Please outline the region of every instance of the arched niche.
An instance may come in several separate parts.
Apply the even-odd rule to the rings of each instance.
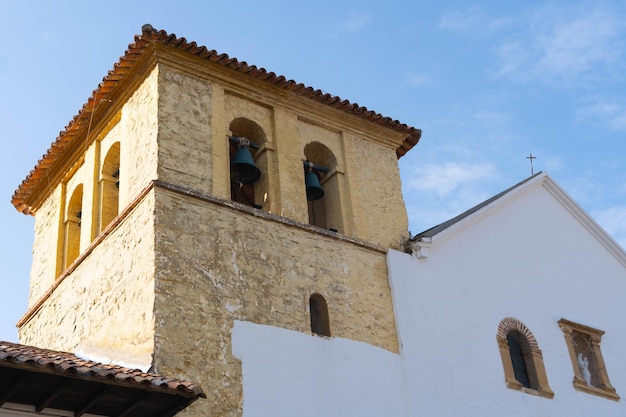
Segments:
[[[322,170],[314,171],[317,175],[324,190],[324,196],[318,200],[308,201],[308,206],[309,224],[324,228],[338,231],[343,233],[343,219],[342,215],[339,182],[339,177],[337,173],[337,160],[331,149],[316,140],[305,145],[304,150],[305,160],[325,168],[329,171],[327,173]]]
[[[109,149],[105,156],[100,174],[99,183],[100,196],[99,213],[100,224],[99,225],[99,231],[101,231],[119,214],[119,203],[120,171],[120,142],[115,142]]]
[[[79,184],[74,189],[68,202],[65,218],[64,261],[64,268],[66,268],[80,255],[80,240],[83,212],[83,185]]]
[[[324,297],[321,294],[315,293],[310,296],[309,301],[310,320],[311,330],[313,334],[330,337],[331,337],[328,305]]]

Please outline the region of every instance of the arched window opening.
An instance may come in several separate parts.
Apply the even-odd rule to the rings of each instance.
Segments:
[[[326,301],[322,295],[318,294],[312,294],[309,299],[311,332],[314,334],[330,337],[330,328],[328,308]]]
[[[541,352],[538,347],[537,342],[532,333],[521,321],[508,316],[499,323],[498,330],[496,337],[504,370],[506,386],[511,389],[522,390],[528,390],[534,394],[548,398],[553,398],[554,394],[549,386]]]
[[[507,334],[507,341],[515,378],[519,382],[525,387],[528,388],[537,389],[537,384],[531,384],[528,368],[522,346],[518,340],[522,336],[518,333],[520,332],[512,331]]]
[[[305,184],[308,206],[308,212],[309,224],[335,231],[343,232],[343,223],[339,191],[339,178],[336,170],[337,166],[337,162],[336,158],[329,148],[318,142],[311,142],[305,146],[304,151],[306,160],[304,166]],[[322,190],[316,197],[312,198],[310,191],[313,184],[313,191],[319,186]]]
[[[99,184],[100,192],[100,202],[99,231],[101,231],[119,214],[119,197],[120,175],[120,143],[117,142],[112,145],[104,159],[102,166]]]
[[[80,239],[82,220],[82,210],[83,188],[82,184],[80,184],[74,190],[68,204],[65,219],[64,269],[66,268],[77,258],[80,253]]]
[[[232,121],[229,127],[232,135],[229,139],[229,151],[231,168],[234,161],[239,159],[244,154],[238,153],[242,143],[235,138],[246,138],[249,142],[249,146],[247,146],[251,158],[250,163],[257,167],[261,174],[260,178],[252,183],[246,184],[238,181],[231,177],[231,200],[247,205],[257,207],[269,212],[270,204],[269,197],[268,161],[267,149],[265,148],[266,136],[263,130],[259,125],[252,121],[244,118],[237,118]],[[245,159],[244,165],[249,162]]]

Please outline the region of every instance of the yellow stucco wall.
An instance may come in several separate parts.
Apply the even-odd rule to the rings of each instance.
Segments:
[[[322,235],[303,225],[281,223],[272,218],[235,210],[226,205],[157,188],[156,219],[156,342],[155,362],[158,371],[166,375],[175,375],[200,383],[209,397],[208,404],[198,403],[196,415],[236,416],[241,406],[241,365],[231,352],[230,333],[235,319],[282,327],[310,334],[309,296],[314,293],[322,294],[328,303],[332,336],[367,342],[392,351],[398,350],[394,318],[384,252],[334,237]]]
[[[80,232],[80,253],[84,252],[99,233],[99,184],[101,165],[108,149],[116,142],[121,142],[120,168],[119,211],[128,205],[156,175],[158,163],[157,147],[158,69],[154,69],[120,109],[119,116],[104,125],[101,131],[95,131],[90,134],[95,140],[85,147],[85,151],[79,160],[75,161],[66,172],[60,184],[49,184],[54,190],[38,209],[35,218],[35,234],[33,248],[33,263],[31,268],[29,306],[37,302],[54,284],[56,278],[62,274],[65,269],[63,259],[65,241],[65,228],[64,223],[68,215],[67,210],[68,202],[77,186],[82,185],[83,190],[81,227]]]
[[[79,349],[132,363],[137,357],[148,361],[153,350],[154,330],[154,266],[155,248],[153,236],[154,218],[154,194],[149,194],[128,215],[122,223],[86,256],[73,272],[65,278],[43,304],[38,312],[19,329],[20,343],[73,352]]]
[[[159,68],[158,66],[150,72],[146,78],[123,106],[120,123],[121,127],[121,166],[120,207],[126,207],[149,182],[157,177],[158,161],[159,152],[157,138],[159,127],[158,115],[159,109],[159,96],[158,92],[159,84]]]
[[[211,137],[211,85],[203,80],[162,66],[159,75],[158,146],[158,178],[164,181],[176,183],[206,193],[210,192],[212,188]]]
[[[32,252],[33,256],[30,274],[30,292],[27,306],[31,307],[54,283],[57,273],[57,249],[59,237],[61,210],[61,202],[64,197],[62,191],[62,187],[59,185],[39,209],[35,218],[34,240]]]
[[[190,72],[169,62],[159,66],[159,168],[158,175],[159,179],[225,198],[230,196],[227,137],[231,121],[243,117],[261,127],[266,140],[264,147],[268,160],[267,172],[263,172],[262,182],[266,180],[270,203],[262,209],[305,223],[309,221],[304,188],[304,173],[302,165],[306,145],[316,141],[328,148],[337,160],[338,186],[341,203],[341,230],[344,234],[388,247],[400,248],[401,241],[408,236],[408,221],[401,193],[399,173],[394,146],[381,145],[392,138],[400,138],[401,134],[382,129],[374,125],[368,131],[363,125],[363,121],[353,116],[313,102],[306,108],[294,105],[297,99],[279,94],[252,90],[256,85],[229,84],[227,80],[215,81],[212,73],[197,71]]]

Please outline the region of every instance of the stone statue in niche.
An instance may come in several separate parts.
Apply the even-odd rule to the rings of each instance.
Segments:
[[[583,357],[582,353],[578,353],[577,358],[578,364],[580,368],[583,378],[585,381],[587,385],[591,386],[591,373],[589,369],[589,360],[587,357]]]

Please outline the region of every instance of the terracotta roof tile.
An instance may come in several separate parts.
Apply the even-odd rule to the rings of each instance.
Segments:
[[[0,341],[0,365],[7,364],[23,368],[28,368],[32,370],[43,370],[61,375],[98,379],[105,383],[123,383],[133,385],[140,385],[151,390],[165,392],[172,394],[195,398],[207,398],[201,387],[192,383],[176,379],[168,379],[156,374],[143,372],[137,369],[133,369],[111,364],[105,364],[83,359],[70,353],[56,351],[7,342]]]
[[[45,178],[44,170],[56,164],[65,150],[72,147],[82,136],[84,127],[89,125],[89,118],[92,112],[96,112],[102,104],[107,101],[107,97],[115,88],[146,48],[155,43],[163,44],[175,47],[257,79],[262,80],[310,99],[376,123],[390,129],[407,134],[404,141],[396,150],[396,154],[399,159],[417,144],[421,136],[420,130],[379,114],[359,105],[301,84],[274,73],[228,56],[187,41],[184,37],[179,38],[162,30],[156,30],[150,25],[143,25],[141,35],[136,35],[134,43],[129,45],[126,52],[108,73],[86,102],[58,137],[44,156],[40,159],[35,167],[16,190],[12,198],[13,205],[20,211],[29,214],[31,209],[28,203],[32,193],[36,191],[40,182]]]

